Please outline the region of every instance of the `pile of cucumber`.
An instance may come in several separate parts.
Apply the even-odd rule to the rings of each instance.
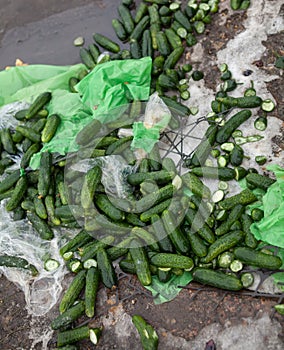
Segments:
[[[70,153],[63,157],[54,153],[42,152],[39,170],[29,169],[30,158],[55,136],[61,116],[48,114],[48,105],[53,95],[48,91],[38,96],[29,108],[18,112],[15,117],[19,122],[15,129],[3,128],[0,133],[1,147],[0,174],[4,176],[0,184],[0,201],[5,200],[6,209],[15,220],[28,219],[41,239],[50,240],[54,237],[54,228],[64,227],[76,231],[72,239],[61,244],[60,253],[74,278],[62,297],[59,307],[60,315],[52,321],[51,328],[57,331],[57,349],[77,349],[76,342],[89,338],[93,344],[97,344],[102,333],[102,328],[79,324],[78,319],[93,319],[96,314],[96,295],[101,284],[110,289],[116,288],[118,281],[114,261],[118,262],[120,269],[126,273],[135,274],[143,286],[151,285],[153,276],[166,283],[171,277],[191,270],[194,281],[226,290],[238,291],[253,284],[253,274],[246,271],[244,267],[277,270],[283,265],[281,259],[270,251],[259,249],[260,244],[250,232],[250,225],[263,217],[263,211],[256,209],[249,211],[247,205],[258,201],[252,189],[258,188],[265,192],[275,180],[258,173],[254,168],[246,169],[242,166],[245,155],[241,147],[244,142],[255,142],[263,137],[258,135],[244,137],[238,127],[252,117],[251,108],[258,108],[262,114],[255,122],[256,130],[264,131],[267,124],[267,115],[274,107],[271,102],[258,97],[253,87],[237,98],[227,95],[238,86],[225,64],[221,68],[223,84],[211,106],[213,111],[207,116],[208,128],[202,141],[191,154],[181,154],[186,172],[181,175],[170,157],[162,158],[157,144],[143,160],[138,161],[131,148],[132,136],[120,136],[121,129],[131,128],[136,117],[143,114],[145,106],[142,102],[129,100],[129,107],[119,120],[103,124],[95,119],[77,134],[76,141],[80,147],[79,152]],[[153,57],[152,92],[157,91],[173,113],[169,128],[178,130],[181,118],[190,114],[190,109],[178,100],[186,98],[188,73],[193,69],[190,65],[176,66],[184,53],[185,46],[192,46],[196,41],[195,36],[204,31],[204,25],[210,22],[211,14],[218,10],[218,1],[190,1],[183,10],[179,3],[166,0],[147,0],[135,6],[134,1],[124,0],[118,7],[120,18],[111,21],[119,39],[130,44],[130,50],[120,50],[119,45],[99,34],[94,34],[95,44],[81,50],[81,58],[89,70],[109,59],[137,58],[145,56]],[[71,170],[70,164],[86,159],[98,159],[110,156],[120,156],[134,171],[123,176],[131,192],[126,199],[111,196],[103,184],[103,172],[99,162],[88,170]],[[133,322],[139,332],[144,349],[157,349],[158,335],[140,316],[134,316]],[[24,259],[3,254],[0,258],[0,266],[26,269],[33,277],[38,274],[37,268]],[[229,197],[228,182],[246,179],[247,189]],[[218,190],[213,193],[203,182],[204,177],[219,181]],[[84,70],[77,76],[69,80],[70,91],[75,92],[74,86],[89,72]],[[112,53],[101,60],[98,45]],[[20,169],[12,170],[15,156],[21,157]],[[190,74],[195,81],[203,77],[202,72],[196,71]],[[50,271],[58,266],[54,260],[49,260]],[[179,92],[179,96],[169,97],[167,91]],[[237,113],[230,114],[232,108],[238,108]],[[217,167],[211,162],[216,157]]]

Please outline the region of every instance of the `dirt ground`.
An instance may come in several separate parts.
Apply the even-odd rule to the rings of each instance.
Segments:
[[[184,289],[173,301],[159,305],[155,305],[150,294],[140,286],[135,277],[123,275],[115,292],[107,291],[103,288],[100,289],[98,306],[94,323],[99,325],[106,314],[110,318],[120,314],[121,307],[126,314],[131,315],[138,313],[145,317],[158,330],[161,341],[161,349],[172,350],[165,340],[171,336],[182,338],[188,341],[194,340],[200,333],[204,327],[216,324],[226,327],[244,323],[246,318],[257,319],[261,318],[264,314],[268,314],[273,322],[284,325],[283,317],[273,311],[273,306],[281,301],[281,297],[272,297],[268,295],[256,296],[225,292],[214,289],[202,289],[196,284],[190,284],[190,289]],[[32,339],[30,339],[30,332],[33,326],[31,321],[32,317],[26,312],[24,296],[22,292],[2,275],[0,279],[0,350],[30,350],[32,346]],[[203,62],[199,65],[205,73],[205,83],[208,88],[215,89],[220,74],[218,68],[214,63],[218,50],[225,47],[228,41],[243,30],[242,24],[246,17],[242,11],[229,14],[227,7],[221,12],[216,15],[204,34],[200,37],[204,52]],[[284,104],[283,71],[274,67],[275,54],[284,54],[284,32],[271,35],[263,44],[266,48],[264,55],[254,64],[262,70],[273,75],[277,75],[281,78],[268,82],[266,86],[278,104],[273,114],[284,121]],[[9,29],[13,28],[15,23],[19,26],[26,25],[34,20],[34,14],[29,10],[36,3],[32,0],[26,1],[24,5],[20,6],[21,1],[10,1],[0,0],[0,40]],[[57,1],[49,0],[46,7],[46,1],[36,1],[37,20],[74,7],[90,4],[90,0],[70,1]],[[100,341],[98,348],[104,350],[117,349],[141,349],[136,337],[129,334],[124,348],[116,345],[117,335],[110,327]],[[57,312],[56,306],[45,318],[45,322],[51,320]],[[284,150],[284,141],[278,138],[275,142],[280,149]],[[48,343],[48,349],[53,349],[55,345],[55,336]],[[82,342],[80,348],[87,350],[92,348],[89,344]],[[268,346],[269,338],[261,349],[274,349]],[[279,335],[284,345],[284,327]],[[42,348],[41,342],[33,347],[37,350]],[[100,7],[104,6],[104,2],[96,2]],[[226,16],[225,25],[219,25],[223,20]],[[203,339],[204,348],[208,338]],[[284,4],[281,11],[283,17],[284,11]],[[70,60],[78,59],[74,56]],[[6,48],[2,46],[1,51]]]

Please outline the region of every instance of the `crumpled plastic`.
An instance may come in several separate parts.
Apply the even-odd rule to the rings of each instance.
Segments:
[[[150,57],[145,57],[140,59],[133,59],[117,61],[112,61],[99,64],[83,79],[75,87],[81,96],[83,102],[92,112],[93,117],[104,123],[112,121],[119,116],[108,112],[116,107],[125,105],[129,103],[129,99],[140,100],[148,100],[149,96],[151,76],[152,61]]]
[[[188,283],[192,281],[192,274],[186,271],[180,276],[172,276],[169,281],[165,282],[160,282],[157,276],[153,276],[151,285],[144,287],[151,292],[154,298],[154,304],[158,305],[172,300],[179,294],[183,287],[187,285]]]
[[[269,244],[279,247],[284,248],[284,169],[277,165],[273,164],[268,166],[267,165],[267,169],[273,171],[275,174],[277,181],[269,187],[267,191],[264,195],[262,199],[262,207],[264,211],[264,217],[258,222],[252,224],[250,228],[256,239],[261,240]]]
[[[165,129],[169,122],[171,117],[171,113],[169,109],[163,101],[156,92],[151,95],[147,103],[143,123],[142,121],[134,122],[133,125],[133,140],[131,144],[132,150],[138,149],[142,149],[147,153],[151,152],[154,146],[158,141],[160,137],[160,132]]]

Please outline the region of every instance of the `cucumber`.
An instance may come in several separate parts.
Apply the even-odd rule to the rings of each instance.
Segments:
[[[133,31],[130,36],[130,40],[133,40],[140,41],[141,38],[148,25],[150,20],[149,16],[144,16],[136,25]]]
[[[169,97],[165,96],[161,96],[162,99],[166,105],[170,108],[171,112],[182,117],[188,116],[190,113],[190,111],[188,107],[176,101]]]
[[[58,226],[61,224],[61,220],[56,216],[55,211],[54,198],[52,195],[48,195],[44,198],[45,202],[45,205],[48,216],[48,220],[54,225]]]
[[[174,19],[182,25],[188,32],[192,31],[192,26],[189,20],[185,14],[180,10],[179,10],[174,13]]]
[[[20,177],[16,184],[13,192],[10,198],[6,204],[6,210],[8,211],[12,211],[16,209],[20,204],[24,196],[28,186],[28,184],[26,176],[21,176],[23,177]]]
[[[127,7],[122,4],[121,3],[118,7],[118,12],[122,21],[124,27],[126,31],[129,35],[133,32],[134,28],[134,22],[130,11]],[[116,51],[119,52],[119,51],[120,50]]]
[[[235,145],[231,153],[230,154],[230,162],[233,166],[237,166],[236,167],[241,165],[243,161],[244,156],[244,152],[242,148],[238,145]]]
[[[30,159],[31,161],[32,156],[40,150],[40,145],[37,143],[33,143],[23,155],[21,159],[20,167],[23,168],[27,168],[29,165]]]
[[[123,272],[131,274],[136,274],[136,268],[134,263],[133,260],[124,259],[120,261],[119,264],[120,267]]]
[[[125,217],[126,221],[131,225],[134,226],[142,227],[146,226],[146,223],[140,220],[139,215],[132,213],[127,213]]]
[[[97,45],[95,44],[90,44],[88,47],[88,49],[95,63],[97,63],[98,59],[98,58],[100,55],[100,51]],[[80,78],[79,80],[81,80]]]
[[[235,257],[242,262],[247,265],[254,266],[264,269],[274,270],[278,270],[282,265],[282,261],[280,257],[262,252],[248,247],[238,247],[234,249],[234,251]]]
[[[202,257],[202,262],[204,263],[208,263],[210,262],[214,259],[220,254],[228,250],[236,245],[244,239],[244,232],[239,230],[235,230],[237,231],[231,231],[229,232],[217,239],[209,246],[207,255],[203,258]]]
[[[106,150],[106,155],[119,154],[129,147],[130,146],[130,142],[133,140],[133,136],[126,136],[128,137],[124,137],[109,145],[107,149]]]
[[[164,283],[168,282],[172,275],[171,268],[170,270],[166,271],[163,269],[158,268],[157,271],[157,276],[160,282]],[[165,269],[167,270],[167,268]]]
[[[76,235],[60,248],[60,255],[63,256],[66,252],[75,251],[87,243],[93,240],[93,238],[84,230],[80,230]]]
[[[41,137],[41,141],[44,143],[46,143],[50,141],[54,136],[60,123],[61,119],[58,114],[54,114],[48,117],[45,125],[42,131]]]
[[[120,50],[120,46],[116,43],[105,36],[101,34],[97,33],[93,33],[93,38],[97,44],[109,51],[114,53],[118,53]]]
[[[89,70],[92,70],[96,65],[96,63],[93,57],[88,49],[84,48],[80,48],[79,54],[82,62]]]
[[[96,267],[93,267],[89,268],[86,275],[85,294],[85,312],[87,317],[91,318],[94,316],[95,312],[95,305],[96,297],[99,285],[99,271]]]
[[[155,213],[155,209],[161,210],[160,209],[160,207],[153,209],[150,213],[148,212],[144,216],[142,212],[144,212],[151,209],[152,208],[154,204],[155,206],[160,202],[172,197],[173,196],[175,187],[171,184],[168,185],[159,189],[158,190],[146,195],[136,202],[133,209],[135,213],[142,213],[140,217],[140,218],[143,222],[142,218],[148,220],[149,216],[149,214],[151,215],[151,213]]]
[[[220,202],[219,203],[220,208],[223,209],[228,210],[232,208],[236,205],[238,204],[245,205],[249,204],[257,200],[257,198],[251,190],[247,189],[245,189],[239,193],[230,197],[226,198]]]
[[[10,129],[6,128],[5,128],[0,131],[0,137],[3,148],[7,153],[12,154],[16,154],[17,152],[17,151],[16,147],[13,141]],[[0,148],[1,150],[1,146]]]
[[[193,280],[203,284],[212,286],[218,288],[227,290],[236,291],[240,290],[244,287],[243,286],[241,282],[236,276],[227,274],[219,270],[217,271],[211,269],[205,268],[199,268],[199,267],[194,269],[192,274],[193,278]]]
[[[51,327],[54,331],[55,330],[65,327],[69,325],[83,315],[85,311],[85,305],[84,301],[80,300],[78,303],[71,307],[51,321]]]
[[[22,121],[26,119],[27,109],[22,109],[24,110],[19,110],[14,116],[14,118],[20,121]]]
[[[191,248],[194,254],[199,257],[203,257],[207,255],[207,246],[206,246],[201,238],[198,233],[194,232],[190,232],[192,231],[190,229],[187,233],[187,237],[191,246]]]
[[[125,29],[122,23],[117,19],[112,19],[112,26],[119,40],[124,41],[128,38],[128,34],[127,34]]]
[[[89,170],[86,174],[83,183],[81,193],[81,204],[84,209],[85,209],[89,208],[93,206],[93,201],[95,192],[98,185],[101,182],[102,172],[101,168],[99,166],[95,166],[95,167]]]
[[[189,251],[189,243],[187,239],[184,234],[178,226],[177,228],[177,224],[172,213],[168,210],[164,210],[162,214],[162,218],[163,224],[168,235],[171,241],[175,247],[178,252],[182,254],[187,254]]]
[[[106,250],[102,248],[100,248],[97,252],[97,258],[98,268],[100,272],[102,282],[106,287],[111,289],[115,286],[117,285],[117,277],[114,268],[110,259],[107,254]]]
[[[127,180],[132,186],[139,185],[144,181],[147,180],[153,180],[157,182],[159,184],[166,184],[172,180],[174,178],[175,174],[164,170],[160,170],[160,171],[151,172],[147,173],[135,173],[128,175]]]
[[[164,69],[169,69],[167,68],[174,69],[177,63],[181,57],[184,51],[184,49],[182,46],[174,49],[168,56],[165,61],[164,65]]]
[[[81,130],[79,132],[76,137],[76,143],[82,146],[84,146],[86,145],[93,140],[93,138],[97,135],[100,130],[102,126],[102,125],[99,120],[94,119],[89,123]]]
[[[16,131],[21,133],[21,134],[32,142],[37,143],[39,143],[41,140],[41,135],[37,132],[35,131],[31,128],[26,126],[20,125],[19,124],[16,128]]]
[[[223,181],[227,181],[231,180],[235,178],[235,170],[231,168],[227,167],[218,167],[208,166],[204,166],[202,167],[196,167],[191,170],[191,173],[199,177],[201,177],[213,179],[218,179]]]
[[[152,57],[153,55],[152,40],[150,32],[151,31],[147,29],[143,32],[142,39],[141,49],[142,51],[142,57],[146,57],[148,56]]]
[[[120,246],[114,246],[107,249],[107,253],[111,261],[115,261],[115,260],[124,256],[128,253],[128,248]],[[125,242],[127,240],[126,238]]]
[[[181,39],[175,32],[172,28],[169,28],[165,29],[165,34],[167,38],[169,43],[173,50],[177,48],[182,46],[182,42]]]
[[[115,221],[121,221],[125,219],[125,215],[124,212],[116,208],[112,203],[107,195],[101,194],[97,194],[95,197],[95,205],[106,215],[111,219]]]
[[[33,201],[35,209],[36,214],[41,218],[41,219],[46,220],[48,216],[47,213],[46,208],[42,199],[37,196],[36,195],[33,199]]]
[[[27,213],[27,217],[28,219],[31,223],[33,227],[37,232],[42,239],[46,240],[50,240],[54,237],[54,233],[53,232],[47,223],[42,219],[35,213],[31,211]]]
[[[151,230],[144,229],[140,227],[134,227],[131,231],[131,236],[135,236],[146,244],[151,250],[155,251],[159,251],[159,246],[154,235],[149,231]]]
[[[5,255],[0,255],[0,266],[4,266],[6,267],[23,269],[31,273],[34,277],[38,275],[38,273],[39,273],[37,269],[34,265],[30,263],[25,259],[20,257],[8,255],[4,254]]]
[[[193,260],[189,257],[181,255],[168,253],[159,253],[152,255],[150,258],[150,263],[156,266],[164,268],[179,268],[184,269],[188,271],[192,269],[194,265]]]
[[[140,242],[136,239],[133,239],[130,243],[129,252],[132,259],[134,263],[137,276],[142,285],[145,286],[150,285],[152,281],[151,273],[148,258],[144,247],[142,247]]]
[[[90,337],[90,329],[88,325],[87,325],[75,328],[64,331],[57,334],[57,346],[60,348],[66,345],[75,343],[76,342],[85,339],[89,339]]]
[[[187,187],[196,195],[201,198],[209,199],[211,196],[211,192],[209,188],[194,174],[192,172],[188,172],[184,174],[181,177],[183,184]]]
[[[138,5],[134,19],[134,21],[136,24],[140,22],[143,17],[148,13],[148,6],[144,3],[142,2]]]
[[[137,59],[141,58],[142,56],[142,51],[140,43],[137,41],[135,40],[130,42],[130,51],[132,58]]]
[[[174,248],[172,243],[169,237],[168,236],[166,231],[164,227],[162,219],[156,214],[155,214],[151,216],[151,223],[153,228],[153,232],[155,236],[162,251],[172,253],[174,252]]]
[[[157,82],[162,90],[166,91],[171,90],[176,90],[177,88],[177,84],[167,75],[162,73],[162,74],[159,75]]]
[[[162,73],[165,60],[165,58],[163,56],[159,55],[154,58],[152,66],[152,74],[153,76],[157,76],[161,73]]]
[[[241,216],[241,219],[242,229],[245,233],[245,242],[246,246],[253,249],[257,247],[257,244],[258,242],[250,230],[250,226],[252,225],[253,221],[251,217],[247,214],[246,213]]]
[[[171,52],[171,50],[167,37],[164,32],[160,31],[157,34],[157,42],[158,50],[162,56],[168,56]]]
[[[191,164],[195,166],[200,166],[204,165],[205,162],[209,155],[213,145],[215,142],[218,129],[218,125],[214,124],[208,127],[201,142],[197,147],[194,152],[191,158]]]
[[[151,26],[153,24],[160,24],[160,20],[159,11],[158,12],[159,6],[158,8],[157,4],[154,4],[148,7],[148,11],[150,18],[150,22]]]
[[[156,332],[153,327],[149,324],[139,315],[133,315],[132,317],[132,321],[138,332],[140,336],[141,345],[144,350],[157,350],[158,348],[158,343],[159,341],[158,336]]]
[[[275,180],[263,175],[255,173],[251,173],[247,175],[246,175],[245,179],[246,179],[247,184],[252,185],[255,187],[260,188],[266,191],[271,185],[275,183],[276,180]]]
[[[39,111],[47,104],[49,103],[52,97],[52,94],[49,92],[45,92],[41,94],[33,101],[33,102],[28,109],[25,116],[27,118],[25,119],[30,119],[36,116]]]
[[[238,112],[234,115],[221,127],[217,133],[216,137],[216,141],[220,144],[224,143],[225,142],[230,138],[232,134],[240,125],[251,117],[252,113],[250,110],[243,110],[239,112]]]
[[[71,307],[72,307],[75,302],[78,298],[85,285],[86,281],[86,277],[87,271],[85,270],[80,270],[75,276],[67,289],[64,294],[60,302],[59,309],[60,313],[62,314]]]
[[[38,187],[38,193],[40,197],[44,197],[48,194],[50,187],[51,180],[52,166],[52,155],[48,151],[46,152],[42,152],[41,154],[39,172],[37,189]]]
[[[152,216],[155,214],[160,214],[170,206],[172,199],[170,198],[171,199],[167,199],[158,204],[143,212],[140,216],[140,220],[145,223],[146,222],[150,221]]]
[[[229,108],[233,107],[244,108],[251,108],[260,107],[262,102],[262,100],[260,97],[256,96],[235,97],[229,96],[225,96],[227,97],[217,97],[216,100],[227,106]]]
[[[205,220],[199,211],[196,211],[190,208],[188,208],[186,212],[185,217],[186,221],[191,225],[191,230],[198,233],[200,237],[202,237],[206,242],[210,243],[214,243],[215,239],[215,236],[213,232],[210,228],[206,223]]]
[[[234,224],[234,222],[241,218],[242,215],[245,209],[245,208],[242,204],[238,204],[234,206],[230,212],[226,220],[219,226],[215,229],[215,234],[218,236],[222,235],[228,232],[233,224]]]
[[[114,237],[112,236],[107,236],[100,240],[92,241],[88,244],[84,246],[81,246],[80,249],[79,253],[81,257],[81,261],[84,262],[95,257],[97,253],[100,249],[105,249],[114,242]]]
[[[75,87],[79,82],[80,80],[76,77],[72,77],[68,80],[68,84],[70,92],[77,93],[77,89],[76,91]]]

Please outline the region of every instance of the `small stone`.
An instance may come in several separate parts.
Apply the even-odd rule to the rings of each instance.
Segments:
[[[73,43],[74,43],[74,46],[82,46],[84,43],[84,38],[80,36],[76,38]]]

